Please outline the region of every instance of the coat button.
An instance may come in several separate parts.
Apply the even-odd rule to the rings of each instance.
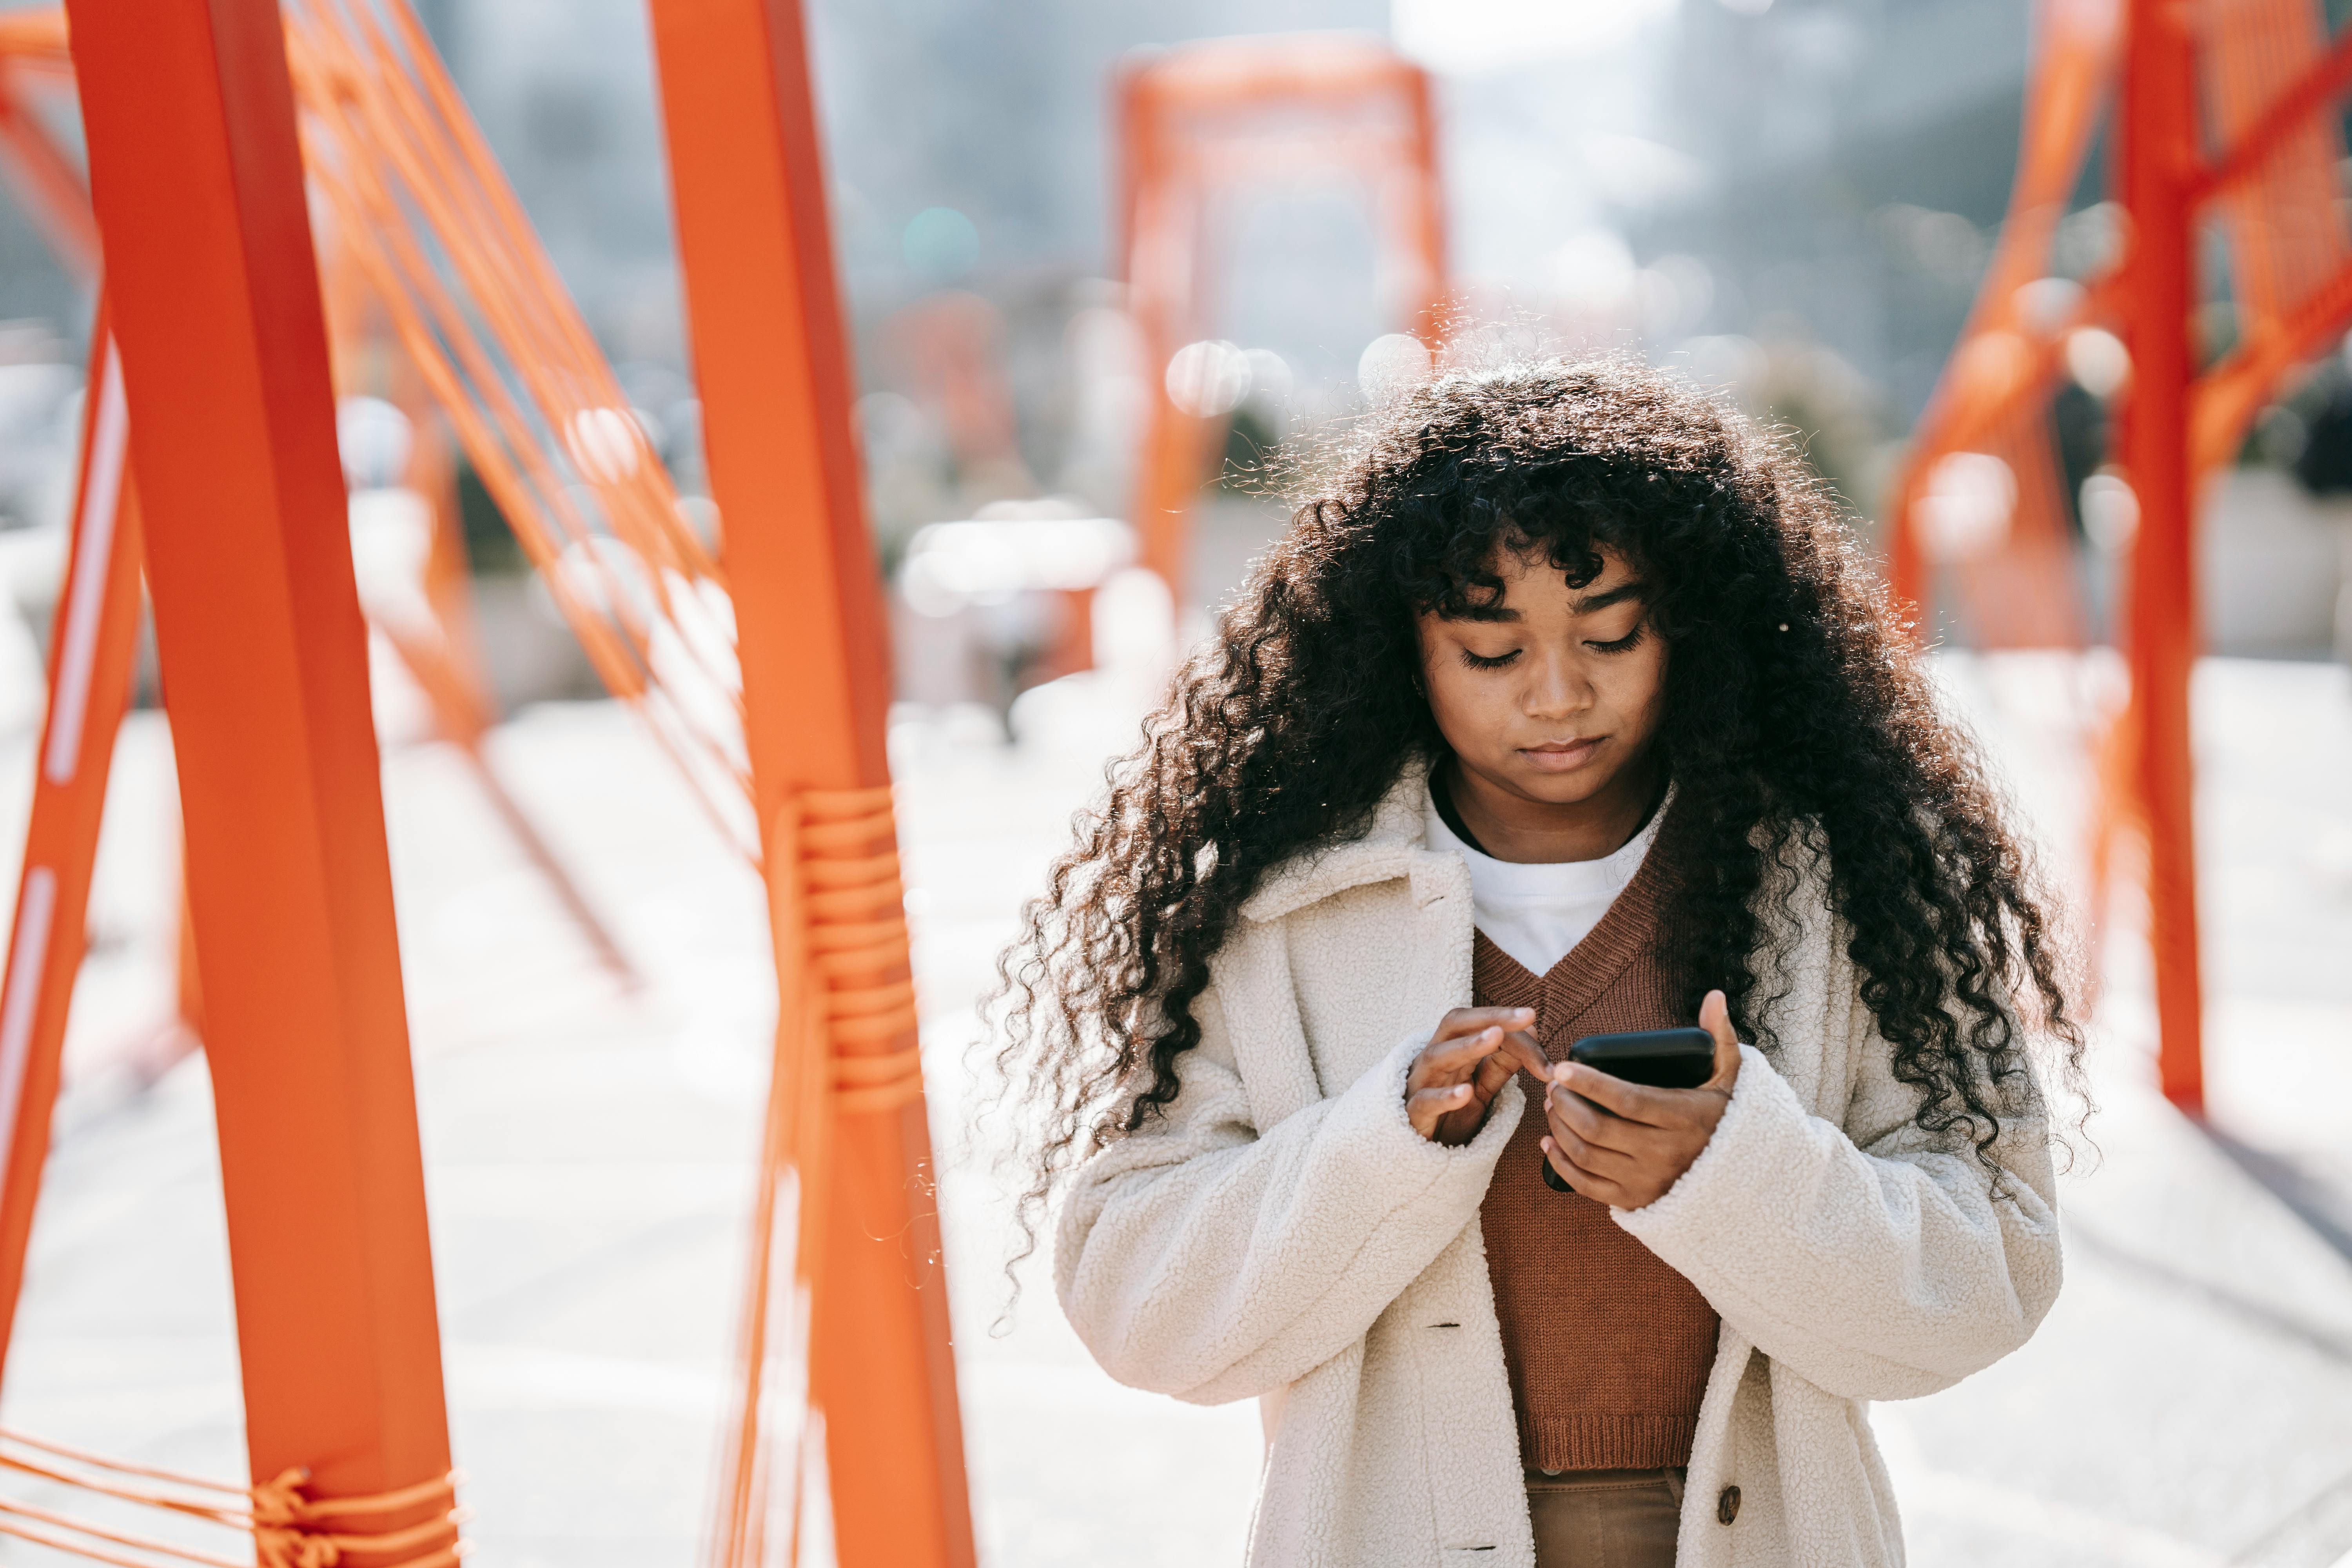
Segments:
[[[1717,1518],[1722,1524],[1728,1526],[1734,1522],[1739,1510],[1741,1497],[1740,1489],[1737,1485],[1726,1487],[1719,1495],[1717,1510]]]

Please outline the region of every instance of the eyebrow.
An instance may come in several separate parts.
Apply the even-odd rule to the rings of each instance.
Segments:
[[[1572,596],[1570,602],[1570,614],[1578,616],[1591,614],[1646,594],[1649,585],[1637,580],[1630,580],[1602,593]],[[1497,600],[1465,604],[1458,610],[1440,617],[1447,621],[1489,624],[1517,623],[1525,619],[1520,612]]]
[[[1648,590],[1646,584],[1634,579],[1620,584],[1616,587],[1601,593],[1572,597],[1570,604],[1570,614],[1579,616],[1587,615],[1645,595]]]

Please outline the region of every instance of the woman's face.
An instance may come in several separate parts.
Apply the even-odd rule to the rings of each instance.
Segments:
[[[1601,573],[1582,587],[1571,587],[1562,571],[1542,559],[1505,554],[1496,564],[1506,590],[1500,600],[1468,619],[1423,615],[1419,627],[1423,679],[1437,726],[1465,768],[1503,793],[1539,805],[1584,803],[1643,774],[1661,711],[1668,649],[1648,624],[1645,588],[1617,552],[1603,548]]]

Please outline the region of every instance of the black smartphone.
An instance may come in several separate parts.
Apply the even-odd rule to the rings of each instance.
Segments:
[[[1685,1089],[1702,1086],[1713,1073],[1714,1042],[1706,1031],[1695,1026],[1587,1036],[1576,1041],[1570,1049],[1569,1059],[1632,1082],[1656,1087]],[[1554,1191],[1573,1192],[1546,1158],[1539,1158],[1542,1178]]]

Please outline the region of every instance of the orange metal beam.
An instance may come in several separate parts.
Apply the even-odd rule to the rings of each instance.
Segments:
[[[2200,478],[2229,460],[2260,406],[2297,366],[2352,321],[2352,264],[2341,260],[2340,220],[2305,201],[2276,161],[2293,149],[2306,183],[2325,184],[2335,132],[2295,142],[2352,88],[2352,33],[2325,40],[2311,13],[2282,6],[2247,35],[2191,32],[2207,22],[2166,0],[2132,0],[2126,16],[2116,186],[2133,236],[2122,265],[2095,281],[2070,321],[2036,327],[2017,311],[2019,285],[2046,270],[2048,226],[2019,221],[2063,202],[2110,66],[2104,9],[2053,3],[2041,7],[2042,49],[2033,71],[2018,188],[1996,265],[1916,437],[1895,502],[1891,571],[1896,594],[1916,603],[1927,575],[1911,516],[1935,459],[1986,438],[2001,420],[2040,412],[2065,334],[2076,324],[2112,320],[2129,337],[2133,364],[2120,451],[2140,507],[2124,638],[2134,680],[2131,705],[2101,752],[2102,802],[2093,858],[2105,868],[2109,830],[2126,821],[2146,828],[2164,1091],[2192,1110],[2203,1099],[2189,685],[2198,645],[2194,500]],[[2246,338],[2223,362],[2195,380],[2188,317],[2197,294],[2192,237],[2200,208],[2214,202],[2231,232],[2233,284]],[[2200,157],[2200,127],[2216,115],[2232,121],[2230,144],[2210,163]],[[2196,70],[2200,55],[2214,56],[2214,101],[2200,103]],[[2248,182],[2288,188],[2245,194]]]
[[[131,418],[159,653],[168,684],[223,1167],[250,1460],[257,1478],[305,1467],[313,1496],[333,1500],[440,1481],[449,1460],[429,1243],[361,616],[352,573],[320,299],[278,10],[271,0],[69,0],[71,34]],[[394,1531],[435,1513],[430,1502],[413,1515],[370,1518],[369,1532]]]
[[[2192,204],[2208,200],[2252,173],[2284,137],[2326,109],[2352,86],[2352,29],[2336,37],[2332,47],[2294,85],[2280,95],[2254,123],[2212,163],[2197,167],[2188,193]]]
[[[826,996],[809,943],[812,919],[832,908],[814,874],[826,799],[887,784],[884,734],[889,688],[882,602],[850,423],[855,390],[837,292],[802,10],[796,0],[653,0],[651,7],[696,370],[705,408],[708,458],[739,630],[747,735],[776,943],[781,992],[766,1205],[779,1208],[754,1245],[757,1275],[772,1239],[798,1254],[778,1286],[781,1310],[802,1289],[814,1299],[808,1352],[811,1402],[822,1412],[838,1561],[847,1568],[961,1568],[974,1562],[924,1100],[841,1090],[838,1083],[866,1083],[912,1049],[911,1012],[857,1042],[856,1053],[826,1026],[820,1004],[850,1005],[838,988]],[[769,1481],[789,1489],[798,1462],[758,1468],[758,1385],[751,1391],[715,1553],[725,1563],[759,1561]],[[860,975],[872,993],[903,994],[908,970],[898,910],[875,907],[859,915],[884,929]],[[753,1376],[768,1375],[764,1320],[745,1324]],[[842,825],[887,844],[887,809],[877,826]]]
[[[1408,110],[1412,165],[1401,195],[1399,248],[1414,260],[1421,273],[1412,291],[1420,297],[1415,332],[1434,350],[1444,335],[1447,281],[1447,242],[1438,126],[1432,79],[1426,71],[1409,66],[1401,84]]]
[[[2194,60],[2186,16],[2171,0],[2131,0],[2123,65],[2117,184],[2132,222],[2124,312],[2134,366],[2122,450],[2139,510],[2129,585],[2127,658],[2133,680],[2127,772],[2148,835],[2150,932],[2161,1040],[2158,1075],[2166,1096],[2189,1110],[2202,1107],[2201,994],[2196,913],[2189,677],[2198,645],[2188,392],[2194,368],[2188,318],[2193,297],[2192,184],[2196,174]]]
[[[2112,307],[2110,281],[2098,281],[2070,320],[2051,323],[2027,322],[2020,308],[2020,289],[2049,273],[2051,241],[2085,161],[2114,76],[2116,32],[2112,13],[2103,7],[2045,4],[2036,8],[2034,57],[2021,129],[2020,163],[1997,249],[1956,347],[1916,428],[1914,439],[1889,498],[1889,578],[1896,598],[1921,615],[1916,629],[1925,634],[1928,574],[1916,515],[1936,462],[1953,452],[1969,450],[2013,418],[2028,400],[2041,405],[2061,367],[2064,337],[2076,326],[2102,320]],[[2010,353],[1985,353],[1996,333]],[[2032,477],[2019,475],[2021,492]]]
[[[2287,318],[2256,333],[2200,378],[2193,391],[2190,423],[2192,471],[2200,475],[2230,460],[2238,450],[2247,429],[2285,376],[2352,323],[2352,264],[2347,264],[2314,290]]]
[[[1215,141],[1218,119],[1255,111],[1283,118],[1267,134],[1276,142],[1298,139],[1303,120],[1310,144],[1283,162],[1286,173],[1311,164],[1370,177],[1383,247],[1408,276],[1405,324],[1433,345],[1442,328],[1445,289],[1444,216],[1428,74],[1375,39],[1344,33],[1212,40],[1148,56],[1123,68],[1117,83],[1122,163],[1117,222],[1129,310],[1141,341],[1150,411],[1138,460],[1132,513],[1143,564],[1163,577],[1181,605],[1191,594],[1187,513],[1213,467],[1226,419],[1178,408],[1162,380],[1173,354],[1206,331],[1200,315],[1212,292],[1206,220],[1213,190],[1238,180],[1265,176],[1267,152],[1253,147],[1246,162],[1202,155],[1201,142]],[[1402,124],[1311,144],[1319,123],[1349,111],[1384,110]]]
[[[85,402],[77,500],[52,640],[50,693],[39,748],[24,863],[0,994],[0,1368],[4,1368],[34,1209],[46,1156],[69,1005],[83,952],[86,910],[114,742],[129,696],[138,626],[140,545],[136,505],[127,479],[127,417],[121,366],[102,304],[90,353],[92,392]]]

